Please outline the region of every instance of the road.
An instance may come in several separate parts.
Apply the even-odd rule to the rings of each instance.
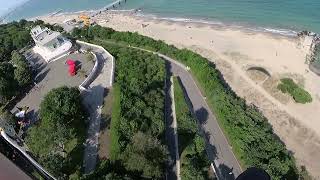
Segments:
[[[168,70],[167,73],[165,83],[165,125],[166,131],[165,129],[166,140],[168,148],[169,154],[169,158],[167,162],[166,171],[166,178],[169,180],[180,180],[180,162],[178,150],[177,124],[176,119],[175,108],[173,88],[172,75],[171,71]],[[169,64],[167,63],[166,67],[169,67]]]
[[[209,107],[206,102],[204,97],[197,86],[191,75],[184,66],[180,63],[162,54],[156,53],[161,57],[168,61],[168,66],[169,70],[174,76],[179,76],[184,87],[184,90],[189,100],[189,104],[199,123],[205,135],[207,142],[207,151],[209,159],[213,162],[216,168],[219,179],[235,179],[242,171],[240,166],[237,160],[232,151],[232,149],[222,131],[219,126],[217,121],[214,115]]]

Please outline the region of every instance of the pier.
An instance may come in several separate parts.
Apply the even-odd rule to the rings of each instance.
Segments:
[[[124,3],[128,0],[119,0],[115,1],[111,3],[96,11],[92,14],[91,15],[92,17],[104,11],[106,11],[112,9],[113,9],[120,6],[122,2],[123,3]]]

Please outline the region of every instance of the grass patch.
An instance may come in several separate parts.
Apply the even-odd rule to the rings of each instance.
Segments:
[[[99,159],[109,159],[110,157],[110,144],[111,140],[110,135],[110,126],[112,113],[113,101],[113,89],[111,88],[107,90],[106,91],[104,97],[102,110],[101,111],[100,133],[99,138],[99,149],[98,151]]]
[[[119,85],[115,83],[113,86],[113,103],[111,120],[110,131],[110,137],[111,141],[110,146],[110,159],[112,160],[116,160],[118,157],[120,153],[119,136],[120,117],[121,108],[120,103],[120,87]]]
[[[290,94],[297,103],[303,103],[301,104],[310,103],[312,100],[312,98],[310,94],[298,85],[290,78],[283,78],[282,80],[281,78],[281,82],[277,87],[281,92]]]
[[[204,179],[208,179],[208,171],[209,163],[206,152],[205,147],[205,142],[203,136],[199,135],[197,123],[195,118],[193,117],[185,98],[183,89],[182,85],[177,77],[174,77],[173,80],[175,105],[177,122],[177,129],[179,146],[179,151],[181,166],[181,178],[187,180],[197,179],[199,180]]]

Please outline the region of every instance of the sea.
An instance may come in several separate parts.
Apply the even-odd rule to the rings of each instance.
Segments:
[[[192,21],[206,23],[224,25],[222,24],[246,27],[255,30],[267,31],[287,35],[292,35],[299,31],[306,30],[320,33],[320,0],[127,0],[117,8],[122,10],[139,9],[139,15],[176,21]],[[6,16],[5,21],[10,21],[33,17],[52,13],[57,11],[66,13],[71,12],[76,12],[86,10],[95,10],[100,9],[116,0],[29,0]]]

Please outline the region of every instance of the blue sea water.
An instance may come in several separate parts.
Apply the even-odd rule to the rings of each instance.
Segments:
[[[320,33],[320,0],[128,0],[120,9],[135,9],[140,8],[142,13],[146,15],[153,15],[158,17],[171,18],[195,19],[205,21],[219,22],[244,26],[262,28],[275,31],[277,29],[281,31],[292,30],[297,31],[304,30],[308,30]],[[31,0],[10,14],[7,20],[16,20],[49,13],[61,9],[65,12],[71,12],[83,10],[99,9],[104,6],[114,1],[112,0]]]

